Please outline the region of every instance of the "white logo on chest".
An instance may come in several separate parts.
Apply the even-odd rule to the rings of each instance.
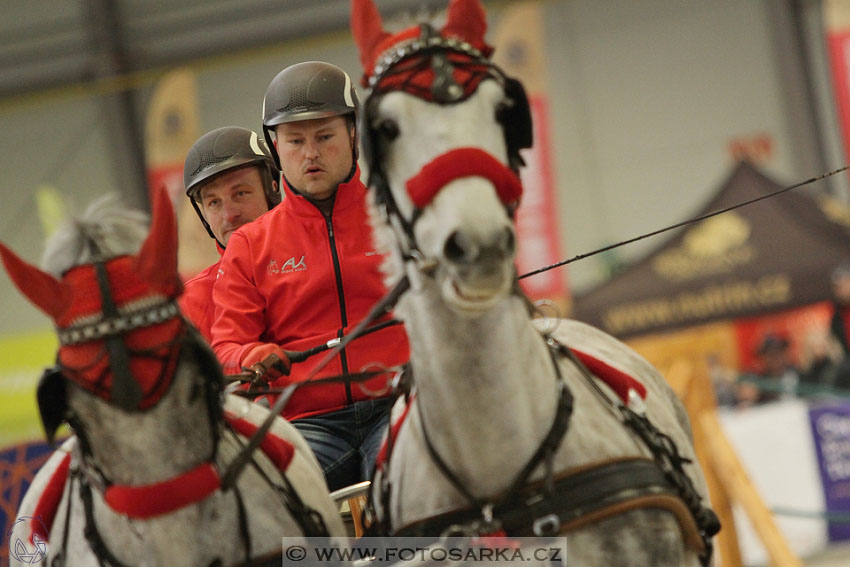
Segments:
[[[271,259],[267,267],[267,272],[270,274],[274,274],[287,273],[306,270],[305,256],[293,257],[285,261],[281,267],[276,260]]]

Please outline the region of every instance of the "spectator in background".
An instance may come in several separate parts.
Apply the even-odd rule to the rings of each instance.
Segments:
[[[765,336],[756,352],[760,363],[758,374],[754,376],[755,380],[745,378],[738,383],[738,407],[746,407],[777,400],[781,397],[786,397],[795,393],[801,378],[801,373],[791,360],[788,338],[777,334],[770,333]]]
[[[844,355],[843,351],[836,341],[831,339],[827,329],[817,329],[805,334],[801,356],[801,366],[803,370],[800,380],[805,384],[816,387],[812,393],[818,393],[834,386],[836,382],[838,369]]]
[[[831,335],[840,346],[843,354],[842,360],[838,363],[832,386],[841,389],[850,389],[850,259],[838,265],[831,274],[831,278],[833,297],[833,313],[830,326]]]
[[[842,347],[846,358],[850,353],[850,259],[840,264],[833,270],[831,278],[833,297],[833,314],[830,327],[831,333]]]
[[[736,383],[737,377],[735,371],[725,365],[717,353],[713,352],[706,355],[706,363],[716,397],[718,407],[730,407],[735,406],[737,402],[736,395]]]

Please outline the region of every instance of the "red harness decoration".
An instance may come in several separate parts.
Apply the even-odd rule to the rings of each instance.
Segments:
[[[277,467],[282,472],[286,471],[294,455],[294,446],[284,439],[266,434],[259,446],[263,452]],[[234,430],[248,439],[258,430],[258,426],[244,419],[236,417],[226,412],[225,417],[227,421]]]
[[[106,488],[103,498],[113,511],[137,519],[145,519],[169,513],[195,502],[205,499],[220,487],[220,478],[213,464],[206,462],[191,470],[172,479],[147,485],[112,485]]]
[[[477,176],[488,180],[493,184],[502,203],[511,207],[518,206],[523,190],[519,177],[509,168],[494,157],[480,148],[467,147],[453,149],[435,158],[423,167],[418,174],[408,180],[406,184],[408,193],[414,205],[420,209],[428,205],[445,185],[459,178]]]
[[[645,386],[629,375],[588,354],[582,352],[575,349],[571,349],[576,356],[592,373],[610,387],[625,404],[629,402],[628,396],[629,390],[633,390],[637,392],[643,400],[647,394]]]
[[[386,460],[388,449],[388,440],[397,438],[402,425],[405,421],[407,417],[416,394],[410,396],[406,405],[400,417],[392,424],[389,437],[383,441],[376,459],[376,468],[381,469]]]
[[[64,456],[47,483],[39,498],[29,522],[30,526],[29,542],[34,543],[33,538],[36,534],[44,541],[48,541],[48,533],[44,530],[49,530],[53,524],[68,476],[71,458],[70,452]]]
[[[145,519],[169,513],[206,498],[221,487],[219,475],[213,463],[203,463],[197,467],[172,479],[147,485],[134,486],[120,485],[109,485],[104,494],[104,499],[113,511],[134,518]],[[30,522],[30,542],[35,534],[47,541],[49,534],[43,531],[51,529],[68,479],[71,455],[67,453],[56,468],[39,498]],[[267,434],[260,445],[261,450],[281,472],[286,472],[295,452],[294,446],[285,439]],[[225,412],[225,420],[236,432],[245,437],[253,435],[260,427],[247,420]]]
[[[582,363],[587,367],[590,372],[609,386],[624,403],[628,403],[628,392],[633,389],[644,400],[647,394],[645,386],[631,376],[588,354],[572,348],[571,350]],[[408,415],[415,395],[411,397],[403,412],[391,427],[391,438],[396,439],[402,426]],[[376,467],[382,470],[387,456],[387,440],[383,441],[376,460]]]

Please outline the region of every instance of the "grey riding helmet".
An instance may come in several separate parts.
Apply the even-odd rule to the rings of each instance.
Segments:
[[[353,114],[354,124],[357,125],[358,99],[352,80],[340,67],[324,62],[310,61],[289,66],[280,72],[269,84],[263,102],[263,132],[269,147],[273,147],[273,132],[277,125],[291,122]],[[278,168],[280,168],[279,156],[273,151],[273,158]]]
[[[281,201],[280,194],[274,183],[278,179],[279,173],[268,147],[256,132],[240,127],[223,127],[211,131],[199,138],[188,152],[184,165],[183,176],[185,190],[202,223],[211,237],[216,238],[198,206],[200,191],[204,184],[219,174],[238,168],[250,165],[259,165],[263,186],[269,209]]]

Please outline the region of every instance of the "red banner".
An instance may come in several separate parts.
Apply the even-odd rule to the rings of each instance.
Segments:
[[[841,31],[830,31],[827,35],[827,41],[832,72],[834,95],[837,107],[840,128],[844,145],[845,160],[850,164],[850,29]]]
[[[501,13],[494,31],[494,62],[502,67],[505,73],[522,81],[526,89],[531,109],[534,131],[533,148],[521,151],[527,165],[521,172],[524,190],[523,199],[517,215],[517,227],[519,248],[517,267],[520,275],[558,262],[563,259],[556,200],[556,188],[551,138],[547,72],[543,39],[543,7],[536,1],[513,3]],[[524,291],[533,299],[549,299],[563,308],[569,303],[569,296],[565,268],[558,268],[521,280]]]
[[[519,273],[523,274],[557,262],[563,259],[560,242],[556,207],[554,201],[553,165],[549,126],[550,122],[548,98],[542,95],[529,96],[534,128],[534,147],[522,153],[527,165],[520,171],[524,189],[524,196],[517,215],[519,253],[517,263]],[[565,269],[561,268],[541,273],[522,280],[523,289],[530,297],[563,300],[567,299],[567,290]]]

